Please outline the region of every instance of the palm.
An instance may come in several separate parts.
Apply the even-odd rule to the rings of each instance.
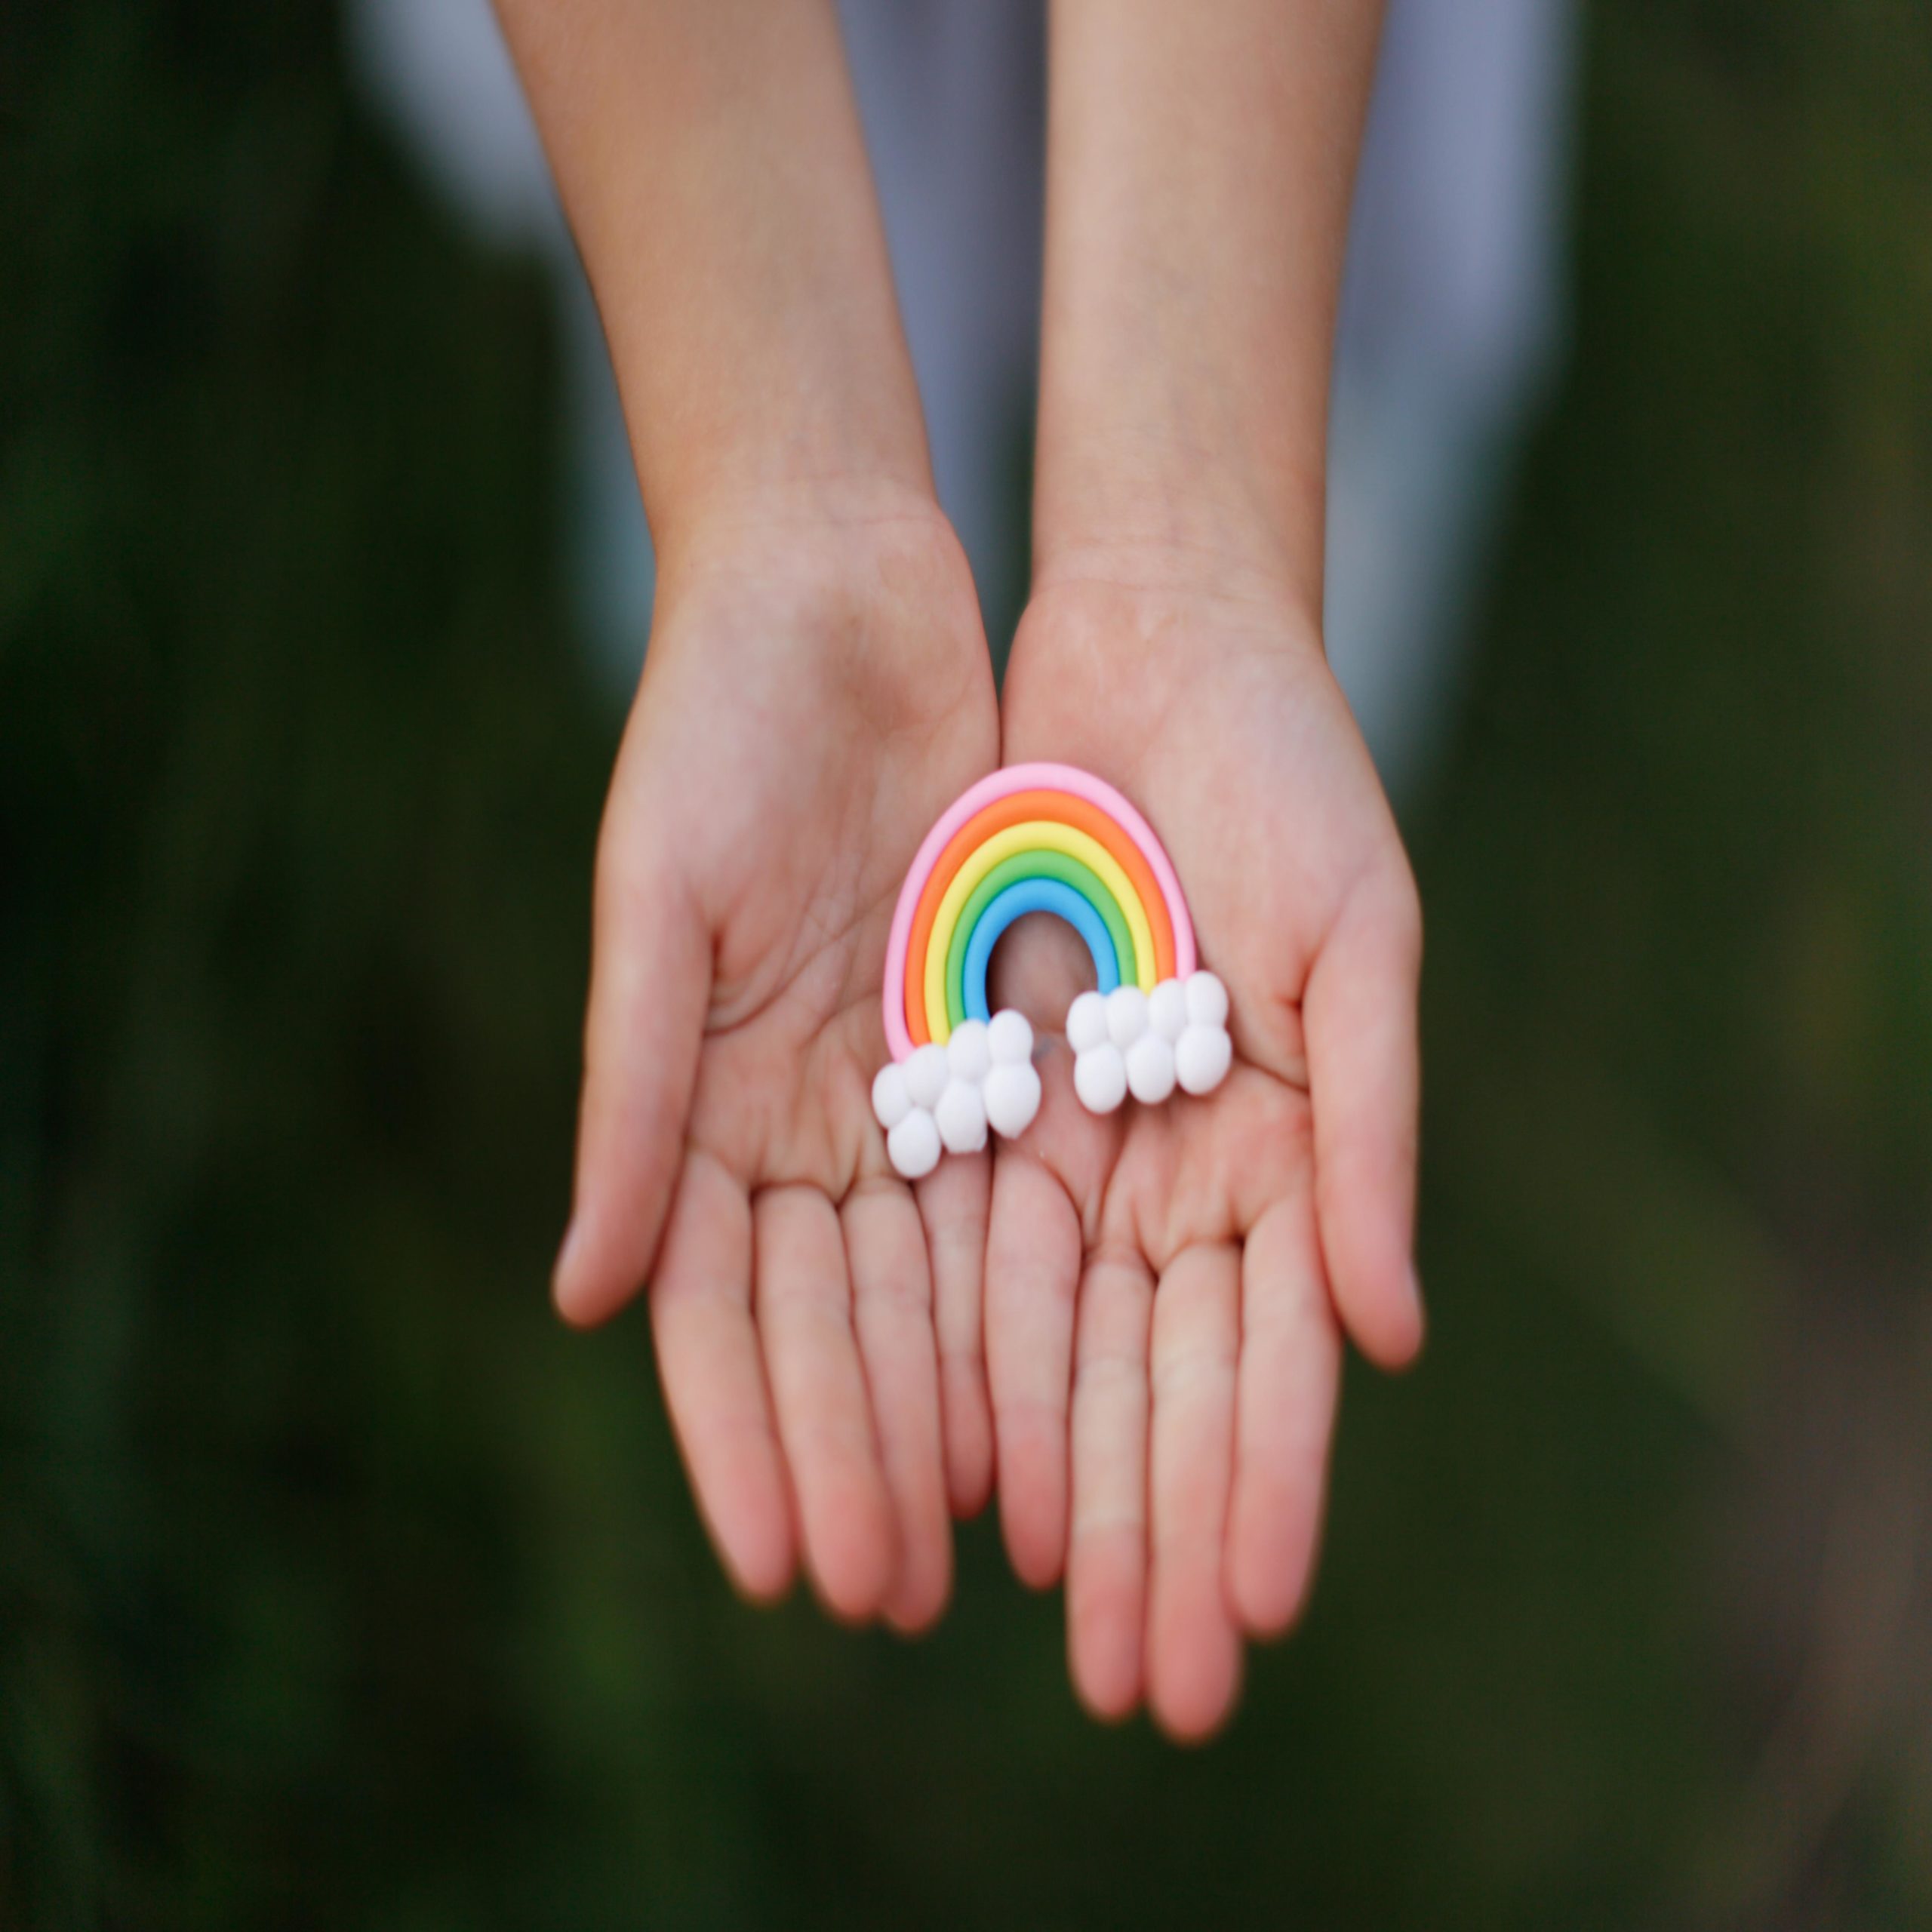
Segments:
[[[754,1595],[783,1589],[800,1549],[825,1601],[842,1616],[884,1614],[909,1628],[937,1614],[950,1580],[946,1483],[962,1507],[983,1492],[989,1455],[977,1371],[977,1271],[956,1266],[983,1221],[984,1175],[967,1167],[915,1194],[891,1174],[867,1103],[871,1076],[884,1054],[877,992],[898,881],[927,825],[955,792],[992,764],[996,721],[969,578],[949,535],[921,521],[835,533],[767,529],[718,568],[691,570],[663,592],[650,663],[614,779],[598,856],[596,934],[577,1211],[558,1281],[558,1301],[574,1319],[599,1319],[651,1274],[653,1323],[668,1400],[701,1505],[728,1567]],[[955,1358],[943,1425],[937,1355]]]
[[[1400,845],[1364,750],[1312,642],[1272,607],[1082,581],[1037,598],[1017,643],[1005,704],[1005,755],[1087,763],[1121,784],[1158,826],[1187,888],[1204,958],[1229,984],[1238,1064],[1216,1094],[1094,1120],[1072,1098],[1069,1055],[1050,1056],[1039,1124],[996,1161],[986,1272],[987,1352],[998,1435],[1003,1521],[1017,1567],[1036,1584],[1066,1574],[1072,1666],[1083,1697],[1103,1714],[1124,1712],[1146,1691],[1163,1722],[1183,1735],[1211,1730],[1232,1702],[1243,1634],[1279,1632],[1300,1606],[1313,1558],[1340,1370],[1338,1310],[1371,1354],[1404,1360],[1418,1341],[1406,1260],[1414,1104],[1414,901]],[[1028,934],[1004,966],[1008,992],[1040,1016],[1064,1013],[1078,967],[1054,934]]]

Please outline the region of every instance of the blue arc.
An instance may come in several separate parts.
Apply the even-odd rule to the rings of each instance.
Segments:
[[[990,1019],[986,985],[990,955],[998,940],[1016,920],[1031,912],[1046,912],[1061,918],[1078,932],[1092,957],[1101,993],[1110,992],[1121,983],[1118,968],[1108,929],[1085,897],[1066,884],[1049,878],[1020,881],[1001,891],[989,904],[971,934],[965,957],[964,998],[968,1016],[985,1022]]]

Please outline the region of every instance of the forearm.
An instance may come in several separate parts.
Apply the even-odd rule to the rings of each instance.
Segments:
[[[818,494],[857,509],[931,491],[916,389],[897,314],[886,250],[832,5],[819,0],[497,0],[592,283],[613,355],[648,513],[660,554],[674,551],[692,527],[743,500]]]
[[[1091,565],[1144,570],[1151,558],[1196,558],[1282,587],[1319,617],[1327,390],[1349,204],[1381,10],[1367,0],[1054,0],[1051,26],[1046,272],[1035,521],[1036,578]]]

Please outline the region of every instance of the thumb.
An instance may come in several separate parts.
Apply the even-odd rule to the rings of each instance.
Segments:
[[[1421,948],[1420,915],[1405,873],[1397,888],[1365,896],[1346,909],[1312,972],[1304,1002],[1314,1119],[1316,1193],[1321,1247],[1331,1289],[1343,1321],[1364,1353],[1385,1368],[1404,1366],[1421,1346],[1424,1319],[1412,1256],[1419,1090],[1417,1005]]]
[[[592,955],[572,1214],[552,1279],[557,1309],[573,1325],[592,1326],[614,1314],[636,1293],[652,1269],[678,1179],[710,991],[712,948],[706,920],[677,869],[657,851],[640,860],[621,855],[607,827],[600,848],[594,897]]]

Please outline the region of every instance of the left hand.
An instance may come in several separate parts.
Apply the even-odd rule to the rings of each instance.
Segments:
[[[1229,988],[1236,1064],[1217,1093],[1093,1118],[1073,1096],[1069,1054],[1049,1051],[1038,1121],[995,1155],[986,1273],[986,1343],[1004,1531],[1015,1568],[1035,1587],[1066,1577],[1070,1666],[1080,1697],[1097,1715],[1124,1716],[1145,1697],[1171,1734],[1198,1738],[1222,1722],[1238,1694],[1243,1638],[1285,1630],[1305,1598],[1320,1524],[1344,1330],[1382,1366],[1402,1366],[1420,1346],[1423,1315],[1411,1256],[1417,1109],[1418,899],[1391,812],[1311,621],[1280,594],[1214,581],[1211,560],[1138,558],[1133,571],[1063,557],[1038,589],[1017,637],[1003,702],[1005,760],[1064,759],[1106,777],[1145,811],[1169,851],[1189,897],[1202,957]],[[1057,1030],[1081,980],[1065,937],[1031,920],[1003,952],[1003,998]]]

